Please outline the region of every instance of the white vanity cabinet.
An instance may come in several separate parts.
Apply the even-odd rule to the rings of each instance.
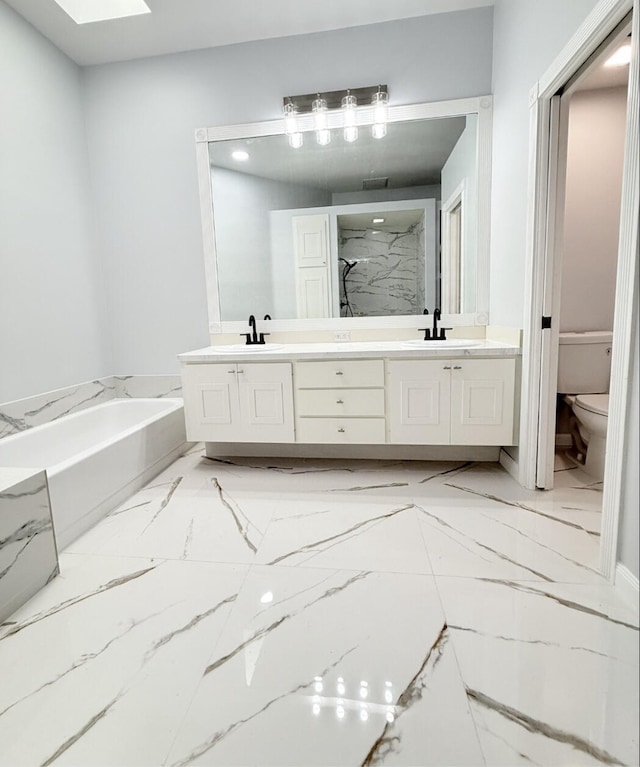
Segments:
[[[226,363],[184,364],[182,373],[187,436],[190,441],[287,443],[294,442],[292,377],[291,362],[266,363],[228,362]]]
[[[389,360],[387,369],[388,380],[389,442],[399,444],[464,445],[512,445],[514,440],[514,416],[515,358],[483,359],[456,358],[445,360]]]
[[[340,444],[344,443],[383,444],[386,440],[384,373],[384,360],[338,360],[299,362],[295,364],[295,401],[297,441],[301,443],[317,443]]]

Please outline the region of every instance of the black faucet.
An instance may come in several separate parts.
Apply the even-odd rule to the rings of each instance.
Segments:
[[[431,338],[431,332],[429,328],[420,328],[417,330],[422,331],[424,331],[424,339],[422,340],[430,340]],[[428,309],[426,307],[423,311],[423,315],[428,315],[429,313]]]
[[[438,333],[437,321],[441,319],[441,311],[439,308],[435,308],[433,316],[433,329],[432,338],[435,340],[446,340],[446,330],[451,330],[451,328],[447,328],[441,327]]]
[[[269,333],[260,333],[258,337],[255,317],[252,313],[249,318],[248,323],[252,329],[252,333],[239,334],[245,336],[247,345],[265,344],[265,335],[269,335]],[[269,315],[267,314],[264,319],[271,319]]]

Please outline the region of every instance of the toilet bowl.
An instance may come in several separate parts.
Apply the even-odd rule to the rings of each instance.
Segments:
[[[603,480],[604,472],[608,418],[609,394],[581,394],[579,395],[568,395],[564,398],[566,403],[570,406],[577,421],[580,437],[587,447],[584,463],[585,471],[597,480]]]

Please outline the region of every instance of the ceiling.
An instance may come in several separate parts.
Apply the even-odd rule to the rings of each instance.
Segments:
[[[492,5],[494,0],[365,0],[251,0],[147,0],[151,14],[78,25],[52,0],[4,0],[79,65],[92,65],[245,42],[317,32]]]
[[[212,142],[208,145],[212,168],[221,167],[267,179],[319,189],[332,193],[362,191],[364,180],[388,178],[388,188],[393,189],[423,185],[439,184],[442,168],[456,144],[466,125],[466,116],[389,123],[387,136],[379,140],[372,138],[368,127],[361,127],[358,140],[352,144],[345,143],[338,130],[334,130],[331,145],[319,146],[315,141],[313,132],[306,133],[303,148],[290,149],[285,135]],[[244,149],[251,156],[247,162],[239,163],[230,154],[237,149]]]

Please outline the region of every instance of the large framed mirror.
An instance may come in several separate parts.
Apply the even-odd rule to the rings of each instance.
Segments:
[[[372,138],[373,109],[361,108],[358,113],[359,139],[351,144],[342,138],[339,114],[328,114],[333,141],[323,147],[315,142],[313,118],[302,117],[303,146],[289,147],[282,120],[197,130],[196,142],[210,333],[241,332],[249,315],[270,315],[279,330],[414,327],[424,309],[438,307],[449,325],[482,325],[487,323],[488,299],[491,120],[491,96],[478,98],[390,107],[387,135],[382,138]]]

